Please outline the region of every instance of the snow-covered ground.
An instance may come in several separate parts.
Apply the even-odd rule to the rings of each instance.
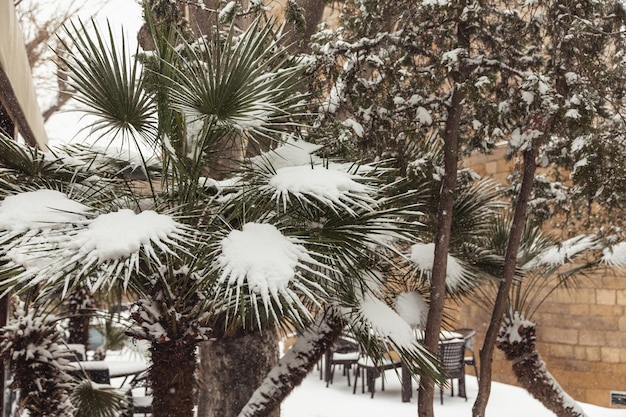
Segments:
[[[392,369],[386,373],[385,391],[380,391],[380,379],[377,379],[375,398],[370,398],[369,392],[362,395],[360,381],[356,394],[352,394],[352,387],[348,387],[346,378],[336,371],[334,383],[327,388],[325,382],[319,379],[319,371],[312,371],[301,385],[297,387],[282,405],[281,417],[415,417],[417,413],[417,400],[415,394],[410,403],[401,403],[400,381]],[[500,417],[554,417],[555,415],[521,388],[494,382],[487,411],[487,416]],[[434,407],[436,417],[470,417],[472,406],[478,391],[476,378],[469,375],[466,379],[468,402],[457,396],[451,398],[449,389],[444,392],[444,404],[440,405],[439,390],[436,391]],[[625,409],[610,409],[587,404],[580,404],[589,417],[624,417],[626,413]]]

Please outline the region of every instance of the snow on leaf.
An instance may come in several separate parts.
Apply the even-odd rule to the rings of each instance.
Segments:
[[[617,244],[603,250],[602,262],[607,264],[622,268],[626,266],[626,242],[621,242]]]
[[[421,328],[425,326],[429,307],[420,293],[415,291],[410,292],[402,292],[397,295],[395,301],[395,311],[413,328]]]
[[[91,221],[87,228],[83,229],[76,234],[69,245],[68,249],[78,251],[82,254],[97,258],[99,262],[129,257],[140,250],[142,246],[147,246],[155,244],[162,248],[173,239],[183,232],[182,225],[176,222],[172,217],[149,210],[137,214],[129,209],[123,209],[116,212],[102,214]]]
[[[250,158],[250,162],[255,165],[263,167],[268,165],[275,169],[292,166],[304,165],[314,163],[314,164],[321,163],[321,158],[311,155],[322,147],[302,140],[287,140],[284,144],[272,150],[257,156]]]
[[[259,309],[255,301],[259,297],[267,313],[277,317],[276,309],[282,310],[286,308],[295,319],[310,318],[310,314],[300,299],[302,295],[317,304],[317,297],[312,291],[323,291],[318,283],[302,274],[302,271],[322,279],[329,279],[319,271],[324,267],[312,258],[306,248],[295,239],[284,236],[274,225],[257,223],[246,223],[241,230],[232,230],[221,242],[221,252],[217,259],[217,267],[222,271],[218,283],[227,285],[226,292],[221,295],[227,300],[234,301],[238,306],[243,287],[247,285],[259,325],[261,327]],[[309,264],[316,266],[318,270],[313,270]]]
[[[421,272],[426,273],[429,277],[432,270],[434,259],[434,251],[435,247],[434,243],[426,243],[428,244],[418,243],[411,246],[411,252],[410,259]],[[456,258],[448,254],[446,280],[446,287],[450,290],[454,290],[458,288],[462,285],[466,271]]]
[[[300,198],[312,197],[334,208],[338,206],[352,212],[346,203],[355,205],[367,209],[363,201],[372,202],[368,195],[373,190],[369,187],[354,180],[361,178],[343,171],[318,166],[302,165],[303,166],[284,167],[277,170],[276,174],[269,179],[268,187],[274,190],[274,197],[278,200],[282,198],[285,208],[290,194]]]
[[[371,326],[373,331],[381,337],[391,339],[397,346],[408,350],[414,348],[416,341],[416,337],[410,325],[397,313],[382,301],[369,294],[362,299],[359,307],[362,315]]]
[[[553,246],[547,249],[539,256],[528,263],[526,267],[534,267],[542,265],[555,266],[560,266],[571,260],[575,256],[586,250],[597,248],[598,242],[594,237],[585,235],[579,235],[579,236],[569,239],[559,245]]]
[[[581,116],[578,110],[576,109],[568,109],[565,114],[564,116],[567,118],[577,119],[581,117]]]
[[[53,190],[44,189],[35,191],[26,192],[6,197],[0,204],[0,230],[17,233],[62,227],[69,223],[84,221],[84,215],[89,211],[88,207],[67,197],[64,193]]]
[[[432,117],[429,111],[423,107],[419,106],[416,111],[416,119],[420,124],[428,126],[432,124]]]
[[[351,118],[348,118],[342,122],[343,125],[347,127],[352,129],[356,135],[356,136],[360,138],[363,137],[364,131],[363,126],[355,120]]]
[[[227,280],[230,285],[236,284],[241,286],[246,280],[251,290],[265,297],[272,293],[285,289],[294,278],[297,267],[301,261],[309,261],[310,257],[305,248],[286,237],[275,227],[275,226],[268,224],[246,223],[241,230],[232,230],[221,243],[222,251],[218,261],[223,270],[220,278],[222,282]]]

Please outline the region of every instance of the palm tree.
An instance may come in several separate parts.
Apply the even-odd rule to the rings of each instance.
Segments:
[[[156,45],[155,53],[143,58],[145,69],[141,71],[137,54],[131,59],[124,43],[118,48],[110,27],[106,36],[89,34],[82,22],[68,29],[70,55],[64,60],[77,97],[97,119],[92,127],[103,142],[116,138],[137,146],[138,164],[119,166],[119,159],[81,148],[61,151],[54,157],[1,140],[4,167],[0,180],[4,197],[0,207],[0,241],[8,270],[0,286],[43,301],[84,286],[92,292],[102,289],[120,289],[137,299],[132,317],[138,327],[133,336],[149,341],[152,364],[148,376],[154,399],[154,416],[193,416],[197,345],[204,340],[225,338],[246,328],[269,332],[278,325],[304,329],[311,324],[318,309],[338,298],[347,299],[358,317],[360,301],[374,292],[377,276],[369,268],[381,260],[392,264],[399,253],[386,238],[414,240],[415,224],[402,219],[415,214],[415,206],[402,207],[385,195],[388,170],[378,165],[348,165],[316,160],[303,142],[289,143],[257,159],[245,159],[245,150],[272,141],[280,145],[288,137],[301,135],[302,96],[299,92],[302,68],[279,48],[270,25],[253,24],[238,37],[233,27],[190,43],[172,26],[151,19],[146,11]],[[394,341],[410,363],[420,367],[425,375],[437,374],[431,356],[407,337]],[[158,155],[160,169],[154,170],[152,154]],[[225,181],[214,181],[211,177],[230,177]]]
[[[536,324],[531,321],[536,311],[559,288],[575,288],[577,280],[586,271],[599,266],[600,260],[595,253],[603,246],[597,237],[586,235],[581,235],[565,241],[561,241],[543,232],[540,226],[528,220],[524,227],[518,259],[516,276],[509,291],[507,310],[498,334],[497,347],[503,351],[519,383],[532,395],[558,416],[578,417],[586,415],[577,403],[567,394],[550,373],[536,349]],[[501,215],[492,225],[489,247],[499,254],[504,253],[511,228],[511,219]],[[489,312],[492,310],[497,290],[493,284],[479,287],[475,293],[470,295],[470,299]]]

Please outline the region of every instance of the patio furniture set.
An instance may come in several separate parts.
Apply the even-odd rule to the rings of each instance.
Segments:
[[[382,376],[381,381],[381,390],[385,389],[384,371],[401,368],[402,390],[402,402],[410,402],[412,395],[412,377],[398,356],[392,353],[382,361],[376,361],[359,351],[358,344],[348,336],[342,336],[336,344],[326,352],[321,369],[320,377],[325,379],[327,386],[333,383],[336,366],[340,367],[350,387],[351,383],[350,374],[354,375],[353,393],[356,393],[359,377],[361,381],[361,391],[365,394],[365,386],[373,399],[376,387],[376,379]],[[451,389],[451,395],[454,396],[454,389],[453,380],[458,379],[458,396],[467,399],[465,388],[465,366],[472,366],[477,377],[478,375],[477,361],[474,352],[474,345],[476,330],[463,328],[448,332],[442,332],[440,337],[439,350],[439,358],[442,369]],[[443,405],[444,385],[440,384],[440,400]],[[422,336],[418,331],[416,336],[419,340]]]

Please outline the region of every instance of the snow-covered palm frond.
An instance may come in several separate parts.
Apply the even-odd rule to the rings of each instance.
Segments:
[[[339,212],[340,211],[355,215],[355,208],[371,209],[375,202],[370,196],[373,192],[371,188],[361,182],[362,177],[338,170],[317,165],[304,165],[279,168],[274,174],[269,177],[266,189],[272,192],[274,198],[283,211],[287,211],[292,199],[304,204],[311,205],[318,203]]]
[[[621,268],[624,268],[626,265],[626,242],[621,242],[604,249],[601,260],[603,263]]]
[[[417,335],[412,327],[395,311],[384,302],[370,293],[365,293],[361,298],[357,308],[350,320],[349,328],[360,343],[365,353],[374,358],[382,358],[389,355],[390,351],[395,351],[414,375],[427,375],[436,379],[441,378],[436,359],[418,340]]]
[[[40,237],[56,230],[73,228],[84,221],[91,210],[86,205],[71,199],[65,194],[55,190],[39,189],[6,196],[0,203],[0,250],[3,255],[10,254],[19,256],[31,251],[36,252],[34,248],[26,249],[30,244],[48,249],[55,247],[59,240],[66,240],[62,235],[55,239],[47,240]],[[26,258],[32,258],[37,255],[32,254]]]
[[[316,261],[306,248],[296,239],[288,237],[271,224],[253,223],[245,223],[241,230],[233,230],[221,240],[214,267],[219,270],[220,276],[215,294],[215,298],[230,300],[235,315],[247,315],[246,310],[250,309],[260,328],[266,320],[279,321],[280,317],[286,316],[301,323],[311,319],[310,312],[303,303],[302,297],[318,305],[324,292],[322,287],[317,281],[331,279],[327,273],[328,267]]]
[[[471,270],[465,266],[463,261],[450,254],[447,259],[446,280],[446,288],[448,292],[455,293],[463,290],[464,287],[471,287],[476,280],[475,276]],[[433,268],[435,247],[434,243],[417,243],[411,246],[410,259],[418,272],[430,280],[430,274]]]
[[[266,138],[276,139],[280,132],[300,110],[302,95],[296,90],[300,82],[302,69],[295,65],[287,65],[286,59],[275,43],[271,24],[261,26],[257,19],[241,36],[236,37],[233,25],[226,36],[217,31],[209,39],[204,37],[191,44],[185,43],[177,51],[180,67],[174,66],[170,61],[163,64],[170,67],[172,75],[169,94],[172,107],[183,114],[205,121],[217,129],[238,132],[255,139]]]
[[[580,235],[575,237],[554,245],[544,250],[537,256],[523,266],[530,269],[543,267],[550,268],[559,267],[573,261],[573,259],[584,252],[600,248],[597,237],[588,235]]]
[[[19,246],[14,246],[12,262],[19,263],[25,268],[24,272],[2,284],[16,286],[21,284],[36,285],[56,285],[63,282],[63,295],[76,281],[84,282],[91,291],[111,287],[118,284],[126,288],[130,280],[139,276],[142,262],[160,266],[163,258],[168,255],[176,257],[179,253],[188,253],[188,248],[193,245],[192,231],[169,215],[157,213],[149,210],[137,213],[126,208],[113,212],[100,214],[84,213],[85,217],[71,224],[56,222],[55,226],[45,230],[45,236],[40,235],[38,239],[31,239]]]

